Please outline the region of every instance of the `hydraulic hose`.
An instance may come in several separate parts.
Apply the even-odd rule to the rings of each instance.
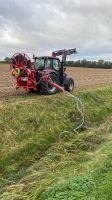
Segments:
[[[77,103],[77,109],[80,114],[81,123],[75,128],[74,127],[73,131],[76,132],[83,126],[85,122],[84,107],[83,102],[79,99],[80,98],[76,96],[67,91],[62,87],[52,81],[52,79],[48,76],[50,75],[45,75],[43,76],[42,76],[38,83],[36,83],[31,79],[36,85],[40,85],[38,84],[42,81],[44,81],[50,84],[55,87],[59,90],[63,92],[63,93],[69,97],[74,98],[76,103]],[[66,132],[68,131],[63,131]]]

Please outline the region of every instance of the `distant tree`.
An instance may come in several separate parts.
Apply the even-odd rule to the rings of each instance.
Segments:
[[[101,59],[97,61],[89,61],[85,59],[81,60],[73,61],[67,61],[67,66],[74,67],[78,67],[93,68],[101,68],[108,69],[112,69],[112,62],[108,61],[101,60]]]
[[[98,68],[104,68],[104,62],[105,64],[104,60],[98,60],[97,64]]]
[[[112,63],[108,61],[105,61],[104,65],[106,69],[112,69]]]
[[[11,62],[10,61],[10,58],[9,57],[5,57],[4,61],[7,63]]]

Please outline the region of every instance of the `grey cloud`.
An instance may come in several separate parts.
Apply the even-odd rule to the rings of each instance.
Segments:
[[[24,51],[29,53],[30,55],[34,53],[39,54],[47,54],[51,51],[56,49],[77,47],[79,53],[76,58],[90,57],[92,58],[99,57],[103,57],[108,60],[112,50],[112,22],[111,24],[112,12],[111,13],[112,2],[109,0],[60,0],[31,0],[18,0],[20,1],[12,0],[0,0],[0,57],[10,56],[12,54],[19,51]]]

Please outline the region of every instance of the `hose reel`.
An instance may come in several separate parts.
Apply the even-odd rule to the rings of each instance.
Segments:
[[[12,70],[12,75],[16,78],[17,78],[23,74],[24,72],[26,76],[28,72],[29,74],[29,70],[27,69],[30,69],[32,65],[29,56],[23,53],[17,53],[15,54],[14,54],[11,60],[10,66],[11,72]]]

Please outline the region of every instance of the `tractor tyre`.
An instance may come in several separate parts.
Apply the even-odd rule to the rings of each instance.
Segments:
[[[72,92],[74,89],[74,80],[71,78],[69,78],[67,82],[64,86],[64,89],[69,92]]]
[[[51,83],[44,82],[42,81],[40,85],[41,92],[45,94],[50,94],[48,95],[53,94],[57,93],[58,89],[50,84]],[[59,81],[57,75],[53,73],[49,74],[49,79],[58,85],[59,85]]]

